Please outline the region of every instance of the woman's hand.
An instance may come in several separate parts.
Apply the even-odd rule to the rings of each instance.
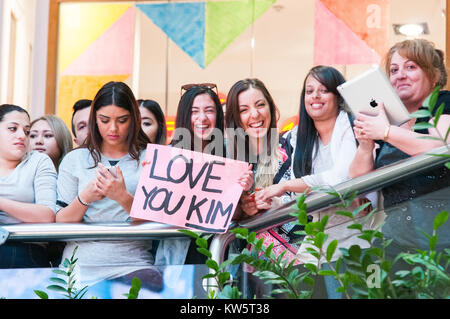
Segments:
[[[105,197],[104,195],[97,186],[97,180],[98,179],[94,178],[89,183],[80,193],[79,195],[83,202],[87,203],[91,203],[102,199]]]
[[[246,172],[238,179],[238,183],[243,187],[243,191],[247,191],[251,189],[253,185],[253,180],[254,180],[253,176],[252,165],[251,163],[250,165],[247,172]]]
[[[266,202],[270,201],[273,197],[277,197],[281,196],[286,192],[282,184],[282,183],[278,184],[274,184],[263,189],[262,190],[255,193],[255,200],[260,201]]]
[[[384,105],[381,101],[379,104],[379,114],[375,116],[367,115],[359,112],[354,122],[355,128],[354,127],[355,136],[360,142],[368,144],[365,146],[371,146],[366,140],[383,140],[385,135],[386,129],[389,125],[389,121],[385,111]]]
[[[105,168],[100,162],[98,165],[96,182],[96,186],[101,194],[104,196],[117,201],[123,194],[127,192],[123,176],[119,166],[115,166],[115,171]]]
[[[260,200],[255,198],[255,194],[250,194],[252,195],[242,195],[239,202],[241,208],[247,215],[252,216],[260,212],[260,211],[270,209],[272,204],[271,200],[267,201]]]

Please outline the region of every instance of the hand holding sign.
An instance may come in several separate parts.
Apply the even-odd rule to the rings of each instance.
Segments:
[[[248,172],[248,167],[247,163],[211,155],[162,145],[148,144],[146,156],[137,190],[134,199],[130,215],[132,217],[212,232],[226,232],[230,222],[243,188],[238,180]]]

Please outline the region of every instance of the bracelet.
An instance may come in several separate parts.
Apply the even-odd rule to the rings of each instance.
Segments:
[[[384,133],[384,136],[383,141],[385,142],[387,141],[390,130],[391,125],[389,124],[388,124]]]
[[[78,201],[84,206],[88,207],[90,204],[91,203],[87,203],[83,201],[82,200],[80,197],[79,193],[77,196]]]

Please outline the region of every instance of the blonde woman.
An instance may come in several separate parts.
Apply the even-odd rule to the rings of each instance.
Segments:
[[[62,158],[73,148],[72,136],[69,129],[62,119],[53,115],[46,115],[36,119],[31,123],[30,136],[30,149],[45,153],[51,158],[57,171]]]

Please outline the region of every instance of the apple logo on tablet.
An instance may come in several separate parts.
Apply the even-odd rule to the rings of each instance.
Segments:
[[[370,104],[371,107],[376,108],[374,107],[378,106],[378,104],[375,99],[372,98],[369,104]]]

